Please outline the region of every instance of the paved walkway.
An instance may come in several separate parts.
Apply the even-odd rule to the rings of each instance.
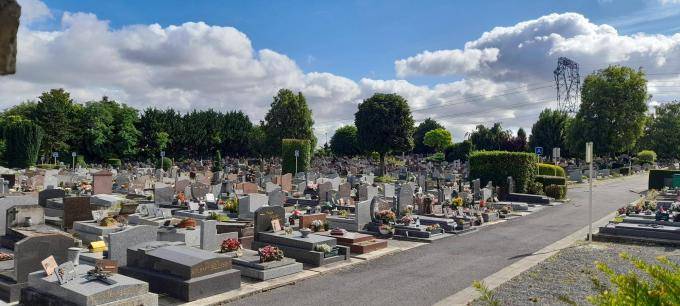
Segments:
[[[433,304],[466,288],[475,280],[480,280],[571,234],[587,225],[588,207],[588,194],[586,185],[569,190],[570,203],[544,209],[531,215],[483,228],[472,234],[440,240],[434,243],[349,267],[336,273],[306,280],[239,300],[231,303],[237,305],[270,305],[282,303],[300,305],[428,305]],[[614,179],[598,183],[595,189],[593,219],[598,220],[638,196],[629,190],[641,191],[647,184],[647,176],[636,176],[624,179]]]

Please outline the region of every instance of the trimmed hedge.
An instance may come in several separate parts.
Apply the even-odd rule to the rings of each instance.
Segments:
[[[544,186],[553,185],[559,185],[561,186],[566,185],[566,181],[567,181],[565,177],[557,176],[541,175],[539,175],[535,177],[535,181],[542,183]]]
[[[545,192],[546,196],[551,197],[555,199],[564,199],[566,195],[567,188],[566,186],[554,185],[549,185],[544,187]]]
[[[521,193],[526,193],[528,184],[533,183],[537,170],[538,156],[532,153],[499,151],[478,151],[472,153],[469,158],[470,168],[470,178],[475,179],[480,178],[482,186],[486,185],[490,180],[497,186],[501,186],[507,190],[507,177],[512,176],[515,181],[515,191]]]
[[[290,173],[295,174],[296,165],[295,150],[299,150],[299,156],[297,162],[297,171],[302,172],[306,171],[310,163],[311,151],[311,144],[309,140],[303,139],[282,139],[282,174]]]
[[[664,179],[672,179],[674,174],[680,174],[680,170],[665,170],[653,169],[655,170],[650,170],[648,182],[648,189],[654,189],[659,190],[665,188]]]
[[[112,167],[118,169],[116,168],[120,168],[122,164],[121,160],[116,158],[110,158],[107,160],[107,164]]]
[[[467,161],[469,157],[473,150],[473,145],[470,141],[466,140],[465,141],[458,143],[453,144],[445,148],[444,152],[446,161],[451,162],[456,161],[454,160],[459,160],[463,162]]]
[[[538,165],[538,175],[555,176],[567,177],[565,171],[562,167],[550,164],[540,163]]]

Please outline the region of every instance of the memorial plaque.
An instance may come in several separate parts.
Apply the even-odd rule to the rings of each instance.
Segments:
[[[41,263],[46,274],[48,276],[52,275],[54,271],[58,266],[53,256],[51,254],[50,256],[43,260]]]
[[[75,268],[72,262],[68,261],[58,266],[54,271],[60,284],[63,285],[75,279],[76,277],[76,273]]]
[[[281,224],[279,219],[275,219],[271,221],[272,228],[274,232],[278,232],[282,230]]]
[[[103,271],[113,273],[118,273],[118,264],[116,260],[101,259],[97,259],[95,262],[95,266],[99,267]]]

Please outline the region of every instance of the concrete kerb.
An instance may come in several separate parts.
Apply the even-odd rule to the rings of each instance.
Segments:
[[[552,244],[547,246],[542,249],[535,252],[531,255],[520,260],[487,277],[482,280],[489,290],[492,290],[557,253],[557,252],[574,244],[575,242],[585,240],[588,232],[588,225]],[[434,304],[439,306],[450,305],[467,305],[481,296],[476,289],[470,286]],[[613,212],[593,223],[593,227],[594,233],[598,232],[598,228],[606,224],[617,215],[617,212]]]

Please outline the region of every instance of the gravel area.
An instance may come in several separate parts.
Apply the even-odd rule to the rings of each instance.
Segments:
[[[586,298],[591,295],[596,294],[597,290],[593,282],[594,277],[604,284],[609,285],[607,278],[596,268],[594,262],[598,261],[606,263],[617,272],[628,272],[634,267],[628,262],[623,260],[618,256],[622,251],[650,262],[656,262],[655,257],[660,256],[667,256],[670,260],[680,263],[680,248],[661,247],[659,246],[601,243],[596,242],[591,245],[581,243],[565,249],[493,290],[496,299],[503,305],[589,305]],[[476,300],[472,305],[484,305],[486,304]]]

